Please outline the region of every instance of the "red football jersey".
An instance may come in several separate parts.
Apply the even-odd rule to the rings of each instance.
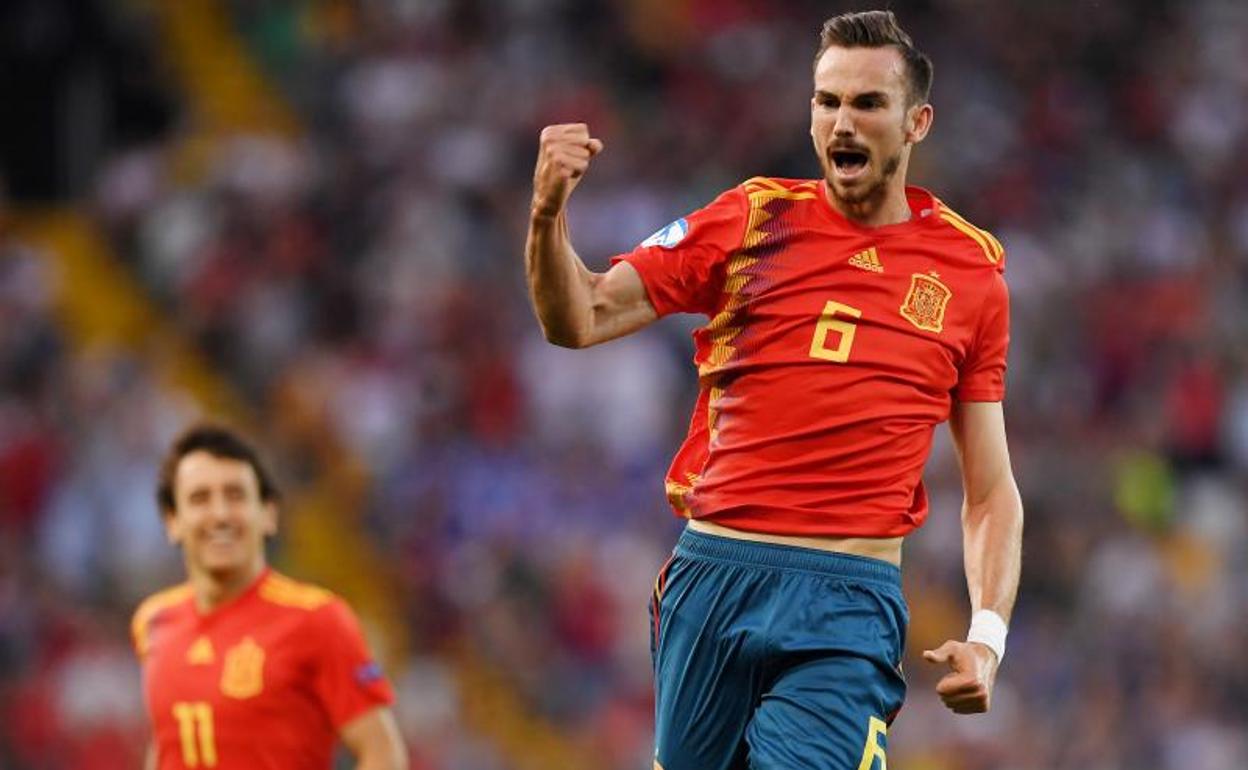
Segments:
[[[904,534],[922,525],[928,510],[921,477],[936,425],[948,418],[953,401],[998,401],[1003,398],[1008,334],[1008,295],[1003,276],[1004,251],[994,237],[968,223],[924,189],[906,188],[912,217],[904,223],[868,229],[846,219],[828,202],[822,181],[755,178],[724,193],[706,207],[668,226],[616,261],[627,260],[640,274],[650,301],[660,316],[676,312],[705,313],[710,322],[693,333],[700,392],[687,437],[671,465],[665,489],[677,515],[705,519],[742,530],[784,535],[889,537]]]
[[[134,642],[143,667],[145,698],[154,733],[159,769],[216,768],[223,770],[327,770],[331,765],[339,727],[370,709],[393,702],[392,690],[370,655],[354,615],[344,601],[329,592],[267,570],[246,592],[226,605],[204,615],[197,610],[190,586],[186,584],[156,594],[140,604],[132,624]]]

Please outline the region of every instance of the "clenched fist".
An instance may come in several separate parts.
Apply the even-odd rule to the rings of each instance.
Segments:
[[[583,123],[546,126],[541,132],[538,156],[534,175],[533,212],[535,216],[552,217],[560,213],[572,191],[588,168],[590,160],[603,150],[602,140],[591,137],[587,125]]]
[[[998,664],[996,654],[983,643],[951,641],[946,642],[935,650],[923,651],[924,661],[935,664],[947,664],[952,671],[940,680],[936,689],[945,706],[956,713],[963,714],[987,712],[990,706],[992,689]]]

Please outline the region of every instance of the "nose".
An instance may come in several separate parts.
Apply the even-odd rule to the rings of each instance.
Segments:
[[[837,110],[833,126],[833,132],[836,137],[852,137],[855,133],[855,129],[852,116],[851,111],[847,106],[843,105]]]
[[[224,495],[213,495],[208,506],[208,516],[209,520],[215,523],[228,519],[229,515],[229,504]]]

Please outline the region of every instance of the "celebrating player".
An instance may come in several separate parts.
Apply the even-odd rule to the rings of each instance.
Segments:
[[[401,770],[407,767],[406,751],[389,707],[393,693],[368,651],[354,615],[344,601],[325,590],[286,578],[266,567],[264,540],[276,532],[279,491],[252,448],[230,430],[205,424],[192,428],[175,441],[163,464],[156,494],[169,539],[182,549],[189,581],[145,599],[135,614],[132,627],[135,646],[143,666],[145,697],[154,733],[147,760],[148,769],[219,768],[223,770],[329,770],[338,737],[355,756],[360,770]]]
[[[902,704],[905,686],[900,669],[908,614],[900,589],[901,538],[923,524],[929,508],[921,477],[936,425],[948,419],[962,468],[965,567],[972,614],[967,641],[950,640],[923,657],[949,669],[936,688],[945,705],[959,713],[987,711],[1017,588],[1023,513],[1009,461],[1002,411],[1008,335],[1008,303],[1002,245],[924,189],[904,185],[911,152],[932,127],[931,64],[887,11],[839,15],[825,22],[814,68],[810,131],[823,179],[752,178],[661,230],[600,274],[588,271],[571,246],[564,205],[603,144],[582,124],[550,126],[542,130],[526,252],[530,296],[548,341],[578,349],[630,333],[671,312],[702,313],[709,321],[694,334],[700,393],[687,436],[666,477],[667,498],[688,524],[657,580],[651,608],[656,696],[656,768],[687,770],[885,767],[886,729]]]

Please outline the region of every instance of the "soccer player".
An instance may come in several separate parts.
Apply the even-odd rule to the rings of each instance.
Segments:
[[[329,770],[338,738],[354,754],[359,770],[401,770],[407,767],[406,750],[389,707],[393,700],[392,690],[369,653],[356,619],[345,602],[326,590],[292,580],[267,568],[263,542],[277,531],[279,492],[254,450],[232,431],[216,425],[194,426],[175,441],[163,463],[156,492],[169,540],[182,548],[188,581],[142,602],[132,621],[133,640],[143,668],[145,697],[154,735],[145,765],[150,769],[216,768],[223,770]]]
[[[651,609],[656,692],[656,767],[668,770],[771,769],[884,770],[887,727],[903,703],[905,685],[900,669],[908,614],[900,589],[901,538],[923,524],[929,508],[921,477],[936,425],[949,420],[963,474],[964,560],[972,613],[967,641],[949,640],[923,657],[948,669],[936,688],[947,707],[959,713],[987,711],[1017,588],[1023,513],[1008,455],[1002,412],[1008,331],[1008,304],[1002,245],[930,193],[904,184],[911,153],[932,127],[931,64],[887,11],[839,15],[826,21],[814,65],[810,131],[823,178],[806,180],[754,177],[659,231],[600,274],[587,269],[572,247],[565,212],[566,200],[604,145],[582,124],[548,126],[541,134],[526,252],[527,280],[535,311],[548,341],[579,349],[633,332],[672,312],[701,313],[709,321],[693,335],[700,393],[687,435],[665,479],[667,496],[676,513],[690,520],[656,582]]]

